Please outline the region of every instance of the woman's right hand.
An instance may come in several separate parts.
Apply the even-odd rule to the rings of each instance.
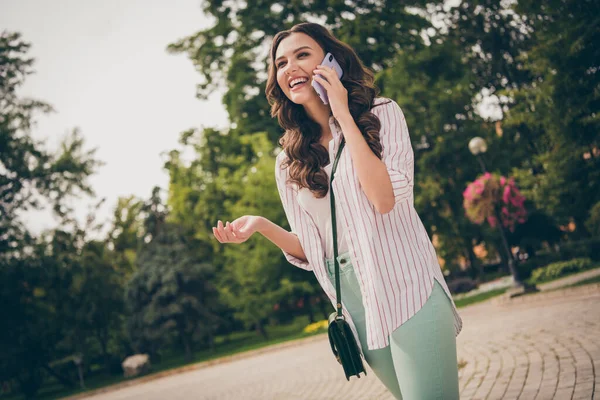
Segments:
[[[218,221],[217,227],[213,227],[213,234],[220,243],[243,243],[251,237],[253,233],[257,232],[262,216],[245,215],[235,220],[230,224],[228,220],[224,226],[221,220]]]

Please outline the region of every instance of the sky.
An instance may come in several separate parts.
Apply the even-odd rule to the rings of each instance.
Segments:
[[[94,199],[82,198],[71,201],[81,222],[90,206],[101,198],[107,199],[97,214],[98,221],[108,221],[119,197],[133,195],[146,199],[155,185],[168,188],[168,176],[162,167],[164,160],[162,153],[178,147],[179,133],[193,127],[227,127],[227,113],[221,103],[221,93],[216,92],[206,101],[199,101],[194,94],[201,77],[185,54],[173,55],[166,52],[167,45],[211,25],[211,21],[202,14],[200,0],[105,0],[101,1],[81,0],[0,0],[0,30],[17,31],[22,34],[22,39],[32,44],[28,55],[35,58],[34,73],[28,77],[20,92],[20,96],[36,98],[51,104],[56,110],[54,114],[40,116],[32,133],[35,138],[46,140],[49,148],[56,149],[61,138],[77,127],[84,138],[86,149],[97,148],[96,157],[106,163],[88,180],[98,196]],[[49,210],[26,213],[23,217],[26,224],[35,234],[58,224]]]

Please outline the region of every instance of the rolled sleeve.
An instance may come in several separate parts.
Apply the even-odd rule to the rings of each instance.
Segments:
[[[285,156],[283,152],[276,157],[275,172],[275,176],[278,190],[286,217],[290,226],[291,232],[297,236],[303,249],[308,249],[305,245],[303,238],[307,235],[302,234],[306,228],[302,222],[301,217],[302,211],[297,201],[297,196],[293,188],[286,185],[287,177],[287,170],[282,170],[281,167],[282,160]],[[309,261],[305,261],[298,258],[287,252],[282,249],[283,254],[289,263],[302,269],[311,271],[312,267]]]
[[[382,160],[386,166],[390,177],[396,204],[413,197],[414,173],[414,157],[408,129],[404,115],[398,104],[394,100],[389,100],[389,103],[375,107],[376,113],[379,118],[381,123],[380,138],[382,145]]]

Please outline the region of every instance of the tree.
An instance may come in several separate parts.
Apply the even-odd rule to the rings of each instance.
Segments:
[[[247,242],[237,245],[224,245],[224,268],[220,275],[219,286],[222,300],[235,311],[235,317],[249,327],[254,327],[259,334],[266,338],[267,334],[264,325],[272,314],[274,305],[279,302],[299,299],[316,292],[316,280],[304,271],[288,266],[281,251],[260,234],[257,234]],[[238,200],[227,209],[226,215],[233,217],[245,215],[261,215],[284,226],[285,217],[281,206],[274,179],[275,157],[272,146],[264,132],[251,135],[247,135],[242,138],[242,142],[251,144],[256,157],[254,162],[244,168],[239,168],[229,179],[232,184],[232,197]]]
[[[197,88],[198,98],[205,98],[219,88],[226,88],[223,102],[227,109],[232,126],[245,134],[266,131],[271,142],[275,145],[281,133],[276,120],[269,118],[269,106],[264,96],[268,51],[273,36],[279,31],[290,28],[296,23],[319,20],[332,29],[339,38],[349,43],[358,53],[369,67],[379,70],[389,66],[397,50],[401,48],[411,51],[424,46],[420,33],[432,25],[420,13],[411,11],[410,8],[422,9],[426,3],[419,1],[404,2],[401,6],[398,2],[388,0],[374,2],[370,0],[359,0],[344,3],[337,0],[328,0],[316,2],[302,2],[286,0],[280,2],[230,3],[218,1],[208,1],[204,3],[203,12],[216,20],[214,25],[169,45],[168,50],[174,53],[186,52],[201,75],[201,82]]]
[[[85,151],[83,139],[76,128],[63,141],[59,152],[54,154],[45,149],[42,142],[34,140],[30,134],[36,112],[46,113],[54,111],[49,104],[34,99],[22,99],[17,96],[17,89],[24,83],[26,76],[32,73],[33,59],[26,56],[31,44],[22,40],[20,34],[3,31],[0,35],[0,110],[0,158],[3,168],[0,169],[0,256],[6,256],[19,251],[20,243],[31,237],[18,219],[17,210],[21,212],[31,209],[40,209],[43,198],[48,201],[57,215],[64,218],[71,210],[64,201],[71,195],[78,192],[92,194],[91,188],[87,182],[87,177],[93,173],[101,163],[93,158],[95,150]]]
[[[515,10],[525,17],[531,29],[532,44],[530,50],[519,58],[531,78],[516,89],[505,92],[513,101],[508,111],[507,124],[514,132],[520,143],[529,156],[527,162],[515,170],[525,195],[532,198],[538,208],[553,216],[562,226],[573,220],[576,225],[576,235],[585,237],[590,235],[585,223],[594,204],[600,201],[600,118],[600,96],[598,90],[600,83],[597,60],[600,56],[600,35],[595,27],[600,20],[598,3],[591,1],[556,0],[543,5],[518,3]]]
[[[478,174],[480,168],[466,146],[473,136],[483,135],[493,141],[492,125],[487,123],[478,115],[472,101],[478,90],[473,82],[474,78],[461,55],[460,50],[448,37],[433,36],[431,45],[415,52],[399,51],[394,66],[378,74],[378,81],[385,95],[396,100],[402,108],[407,121],[415,155],[415,205],[429,233],[436,236],[438,255],[446,261],[445,266],[451,271],[456,268],[460,259],[466,260],[473,277],[482,272],[473,251],[473,246],[481,237],[480,229],[465,218],[461,194],[466,184]]]
[[[499,176],[488,172],[479,177],[473,182],[469,184],[463,193],[464,201],[464,206],[468,219],[477,224],[481,224],[486,220],[493,229],[499,225],[514,232],[517,225],[525,222],[527,217],[527,213],[524,205],[525,199],[520,193],[515,184],[513,178],[507,179],[503,176]]]
[[[141,250],[137,258],[138,268],[127,285],[126,298],[133,314],[129,322],[130,335],[138,345],[139,350],[145,350],[155,354],[160,344],[165,342],[170,334],[175,334],[185,350],[185,359],[191,362],[193,349],[193,336],[198,335],[211,337],[219,321],[217,314],[217,292],[211,280],[215,268],[198,258],[193,250],[194,246],[193,241],[185,237],[181,228],[175,225],[166,223],[150,243],[146,244]]]
[[[69,266],[74,255],[59,251],[70,247],[60,240],[62,236],[58,231],[48,243],[44,238],[38,239],[30,234],[20,219],[20,213],[33,209],[40,209],[46,201],[64,224],[70,224],[72,211],[65,202],[71,195],[93,193],[86,179],[102,164],[94,158],[94,151],[86,151],[79,131],[75,129],[64,140],[56,154],[46,149],[43,142],[34,140],[31,135],[36,113],[49,113],[53,108],[45,102],[17,97],[17,90],[32,71],[33,59],[26,57],[30,44],[22,40],[20,34],[3,31],[0,36],[0,302],[3,306],[3,322],[9,328],[2,331],[1,344],[0,381],[16,380],[26,397],[34,397],[48,372],[66,385],[73,383],[53,369],[50,362],[61,356],[60,344],[69,333],[70,326],[62,324],[66,318],[60,306],[68,303],[69,295],[67,290],[73,271]],[[71,240],[70,245],[77,247],[81,242]]]

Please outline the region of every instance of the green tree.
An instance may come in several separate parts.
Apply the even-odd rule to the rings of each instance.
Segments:
[[[127,285],[126,298],[133,314],[129,321],[129,331],[139,350],[146,350],[156,355],[159,346],[171,335],[175,335],[184,349],[186,360],[191,361],[193,352],[193,336],[208,337],[210,342],[219,320],[217,312],[217,292],[211,280],[214,270],[212,266],[198,258],[193,249],[194,243],[183,234],[182,228],[166,222],[152,241],[143,247],[137,257],[138,268]]]
[[[57,215],[63,217],[69,214],[71,210],[65,200],[74,193],[93,194],[86,178],[93,173],[101,163],[93,158],[94,150],[86,151],[80,132],[76,128],[62,141],[59,152],[53,153],[44,148],[44,144],[30,136],[36,113],[48,113],[54,110],[50,105],[39,100],[18,98],[17,94],[18,88],[24,83],[26,76],[32,73],[33,59],[26,56],[31,44],[22,40],[19,33],[3,31],[0,35],[0,122],[0,158],[3,168],[0,169],[0,256],[6,256],[19,251],[20,245],[31,237],[19,219],[17,213],[33,209],[39,209],[43,203],[42,199],[48,201]]]
[[[282,252],[259,233],[257,237],[238,245],[224,244],[224,267],[219,284],[221,296],[224,302],[235,310],[235,317],[249,327],[253,327],[266,338],[267,333],[263,326],[273,312],[273,308],[276,303],[288,301],[292,297],[296,299],[315,293],[315,283],[313,277],[299,269],[290,267],[284,259]],[[232,197],[239,199],[228,208],[225,215],[231,216],[230,221],[243,215],[260,215],[272,221],[285,221],[274,179],[275,157],[272,146],[264,132],[252,135],[247,135],[241,138],[241,142],[251,144],[257,156],[255,162],[244,168],[239,168],[230,178],[230,182],[234,183]]]
[[[57,322],[57,311],[53,302],[47,300],[52,288],[53,276],[59,272],[53,259],[45,260],[37,255],[38,249],[35,253],[8,262],[2,261],[0,267],[0,302],[2,306],[2,318],[5,329],[0,330],[0,380],[4,382],[17,382],[19,388],[26,398],[34,398],[45,378],[44,369],[50,369],[49,364],[56,356],[55,346],[63,336],[63,330]],[[73,384],[64,378],[63,382]]]
[[[41,209],[45,202],[49,203],[54,213],[61,218],[61,224],[68,225],[72,219],[72,211],[65,200],[76,194],[93,194],[87,179],[101,163],[94,158],[94,151],[84,151],[84,143],[78,130],[73,130],[62,142],[57,152],[47,150],[42,142],[34,139],[31,134],[36,114],[52,112],[52,106],[38,100],[21,98],[17,94],[27,75],[31,74],[34,60],[27,56],[30,44],[22,40],[19,33],[3,31],[0,35],[0,278],[0,302],[3,308],[3,323],[10,328],[2,330],[0,341],[0,381],[17,381],[20,389],[28,398],[33,398],[48,373],[64,384],[71,385],[73,381],[59,373],[52,367],[52,361],[64,355],[61,345],[72,333],[71,326],[64,324],[67,319],[62,307],[73,302],[68,290],[73,274],[70,261],[78,256],[62,250],[82,245],[74,239],[68,244],[60,240],[63,235],[58,231],[42,238],[35,238],[24,225],[20,217],[22,212],[34,209]]]
[[[480,229],[466,219],[462,204],[462,192],[470,180],[474,179],[480,170],[467,145],[472,136],[483,136],[494,140],[492,127],[477,115],[473,102],[478,89],[473,82],[473,77],[458,49],[448,37],[443,37],[417,52],[405,51],[399,52],[394,66],[381,73],[378,78],[386,96],[393,98],[400,104],[407,120],[415,154],[415,206],[430,234],[435,234],[439,243],[438,252],[450,270],[456,269],[458,258],[464,258],[473,267],[471,271],[473,277],[482,272],[473,252],[474,241],[481,236]]]
[[[276,144],[281,132],[276,120],[269,117],[269,106],[264,95],[268,50],[273,36],[279,31],[308,20],[322,20],[340,39],[349,43],[369,66],[379,70],[389,66],[397,50],[401,48],[412,50],[425,46],[419,34],[432,25],[414,9],[423,9],[425,3],[421,1],[399,3],[389,0],[374,2],[370,0],[358,0],[351,2],[341,2],[337,0],[327,0],[316,2],[302,2],[286,0],[277,2],[269,1],[250,3],[237,2],[205,1],[203,10],[206,15],[214,18],[216,24],[169,45],[168,50],[174,53],[186,52],[201,75],[201,82],[197,88],[198,97],[205,98],[219,88],[226,90],[223,100],[233,127],[246,134],[266,131],[272,143]]]
[[[543,5],[519,3],[515,10],[526,17],[531,29],[531,50],[519,58],[532,78],[516,89],[505,92],[513,101],[508,112],[507,124],[515,131],[515,136],[530,157],[514,172],[522,182],[524,194],[532,199],[538,208],[553,216],[561,225],[565,225],[572,219],[576,224],[576,235],[585,237],[590,235],[585,223],[594,204],[600,201],[600,159],[598,150],[600,146],[600,95],[598,90],[600,83],[597,61],[600,56],[600,33],[594,28],[600,21],[598,2],[584,1],[557,0]]]

